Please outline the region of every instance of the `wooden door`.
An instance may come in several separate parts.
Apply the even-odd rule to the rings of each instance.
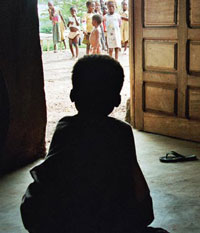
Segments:
[[[196,141],[200,141],[200,0],[135,0],[129,1],[131,22],[131,28],[133,35],[131,36],[132,52],[130,56],[131,78],[131,103],[132,109],[131,113],[133,126],[140,130]]]

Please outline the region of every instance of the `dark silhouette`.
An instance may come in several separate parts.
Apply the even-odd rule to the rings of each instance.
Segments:
[[[29,186],[23,198],[21,208],[21,212],[24,225],[31,233],[126,233],[166,232],[147,227],[153,220],[153,215],[152,202],[147,184],[137,162],[133,135],[130,125],[108,116],[109,113],[120,104],[120,92],[123,84],[124,74],[123,70],[120,64],[112,58],[108,56],[98,55],[89,55],[78,60],[73,69],[72,80],[73,88],[70,95],[71,99],[75,104],[78,111],[77,115],[69,117],[65,117],[59,121],[52,140],[49,152],[45,161],[31,170],[31,174],[34,180]]]

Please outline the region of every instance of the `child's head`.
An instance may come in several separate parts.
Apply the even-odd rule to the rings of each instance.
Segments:
[[[87,1],[86,4],[87,10],[88,8],[88,13],[90,13],[94,12],[95,8],[95,3],[92,1]]]
[[[123,83],[124,78],[124,74],[123,69],[119,62],[110,57],[106,55],[88,55],[78,60],[78,62],[74,65],[72,73],[72,82],[73,88],[70,95],[72,102],[75,102],[76,107],[79,112],[88,114],[92,114],[107,115],[111,113],[114,107],[116,107],[121,103],[120,93]]]
[[[128,5],[126,1],[124,0],[123,0],[121,4],[122,4],[122,8],[124,12],[125,11],[128,9]]]
[[[98,27],[102,22],[102,16],[98,14],[94,14],[96,15],[93,15],[92,20],[92,24],[94,27]]]
[[[115,2],[113,1],[108,1],[107,4],[108,10],[110,14],[113,14],[115,11]]]
[[[103,15],[107,14],[107,8],[105,4],[102,8],[103,11]]]
[[[99,2],[97,1],[95,1],[95,11],[97,12],[101,11],[101,6]]]
[[[55,8],[53,7],[51,7],[51,15],[54,16],[55,12]]]
[[[70,8],[70,12],[73,17],[74,14],[75,16],[77,11],[76,7],[73,6]]]
[[[53,2],[52,1],[48,1],[48,6],[50,9],[53,8]]]

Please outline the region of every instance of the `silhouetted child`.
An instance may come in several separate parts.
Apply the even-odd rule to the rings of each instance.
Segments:
[[[91,47],[91,53],[94,54],[101,54],[101,32],[102,34],[100,26],[102,22],[102,16],[98,14],[94,14],[96,15],[93,15],[92,19],[92,23],[94,27],[94,28],[90,35],[89,39]]]
[[[147,233],[147,225],[151,223],[153,219],[152,201],[150,196],[148,187],[138,164],[136,156],[133,134],[130,125],[108,116],[112,111],[116,107],[120,104],[120,91],[123,85],[124,73],[120,64],[111,57],[104,55],[91,55],[80,58],[73,68],[72,77],[73,88],[71,91],[70,98],[75,104],[78,111],[77,115],[63,118],[59,121],[52,140],[49,152],[45,161],[31,170],[31,174],[34,180],[29,186],[24,197],[21,207],[22,218],[25,226],[31,233],[78,233]]]

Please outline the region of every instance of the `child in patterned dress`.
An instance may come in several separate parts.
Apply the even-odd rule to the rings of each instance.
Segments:
[[[115,53],[115,59],[118,60],[118,57],[119,51],[121,47],[121,34],[120,30],[121,22],[121,18],[119,14],[115,13],[115,2],[113,1],[108,1],[107,4],[108,10],[108,14],[106,15],[106,19],[107,37],[107,42],[109,51],[109,55],[112,57],[113,53],[113,49]]]

